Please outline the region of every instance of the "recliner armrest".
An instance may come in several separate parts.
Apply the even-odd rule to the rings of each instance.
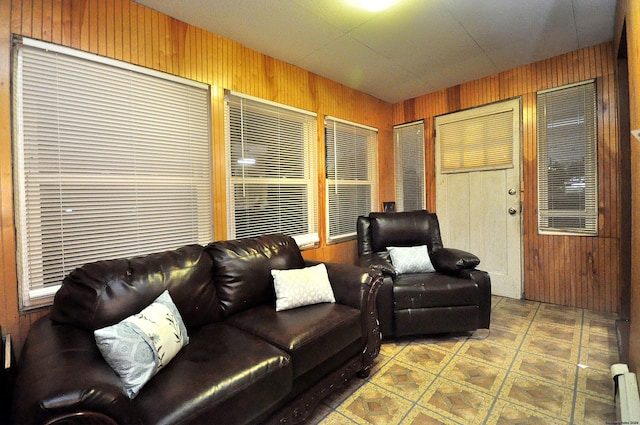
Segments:
[[[377,272],[380,272],[384,275],[388,275],[392,277],[397,277],[397,272],[391,263],[391,262],[381,256],[377,253],[370,253],[362,255],[358,259],[358,266],[369,268]]]
[[[480,264],[480,259],[473,254],[462,250],[451,248],[441,248],[433,251],[430,255],[431,262],[436,270],[443,273],[467,269],[473,269]]]

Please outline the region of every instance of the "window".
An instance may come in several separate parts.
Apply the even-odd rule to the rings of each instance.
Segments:
[[[174,248],[191,243],[206,243],[212,240],[212,215],[208,86],[74,50],[29,39],[15,40],[13,55],[13,87],[15,206],[17,234],[17,258],[21,308],[26,309],[50,303],[62,280],[71,270],[88,262],[104,259],[127,257]]]
[[[437,157],[440,173],[444,174],[507,169],[513,168],[513,146],[520,134],[519,121],[519,111],[512,101],[505,101],[443,116],[436,118],[438,145]]]
[[[271,233],[281,233],[293,236],[301,247],[309,246],[318,242],[317,223],[317,142],[317,116],[313,113],[227,91],[225,98],[225,130],[227,165],[229,232],[230,237],[239,238]]]
[[[396,192],[396,205],[397,211],[406,211],[426,209],[425,192],[425,154],[424,121],[395,126],[393,131],[395,147],[395,170]]]
[[[598,228],[597,189],[597,135],[596,112],[596,88],[594,80],[588,82],[542,92],[537,94],[538,178],[538,227],[540,233],[587,235],[597,235]]]
[[[358,215],[365,215],[377,209],[377,129],[339,120],[335,118],[326,117],[325,126],[327,208],[328,241],[333,242],[355,236],[357,219]]]

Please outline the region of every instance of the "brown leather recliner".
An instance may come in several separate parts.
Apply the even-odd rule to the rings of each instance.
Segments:
[[[490,327],[491,287],[489,273],[474,268],[481,262],[475,255],[458,249],[443,248],[438,219],[435,213],[420,211],[389,213],[370,213],[368,217],[360,216],[357,222],[359,265],[383,272],[384,279],[377,296],[377,310],[383,339],[407,335],[444,333],[470,331]],[[407,247],[426,245],[430,259],[436,271],[413,273],[398,273],[390,258],[388,247]]]

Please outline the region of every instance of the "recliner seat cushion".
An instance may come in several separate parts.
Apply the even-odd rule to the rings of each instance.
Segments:
[[[472,305],[475,306],[479,305],[479,291],[476,283],[471,280],[458,278],[438,273],[419,273],[400,275],[396,278],[393,289],[395,310]]]
[[[232,424],[230,405],[241,412],[244,418],[260,416],[288,394],[292,386],[292,369],[289,356],[284,352],[260,339],[232,326],[215,322],[192,331],[190,342],[162,372],[152,378],[133,401],[142,416],[142,423],[157,424],[191,423],[194,417],[202,418],[205,411],[208,424]]]
[[[353,342],[358,341],[362,336],[362,328],[360,312],[354,308],[339,304],[323,303],[285,311],[276,312],[273,306],[263,305],[234,315],[225,322],[258,336],[280,348],[289,354],[292,359],[294,379],[328,359]]]

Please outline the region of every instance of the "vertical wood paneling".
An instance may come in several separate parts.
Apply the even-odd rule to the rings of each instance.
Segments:
[[[18,346],[34,320],[47,313],[47,309],[25,314],[18,313],[12,196],[9,67],[11,33],[41,39],[203,82],[211,85],[211,118],[214,238],[221,239],[227,238],[224,132],[224,88],[318,113],[320,153],[324,153],[322,123],[326,114],[378,128],[380,152],[380,199],[393,199],[393,150],[391,128],[393,109],[392,105],[247,48],[235,42],[186,24],[127,0],[2,0],[0,4],[0,119],[0,173],[2,217],[0,304],[0,326],[13,333]],[[355,262],[356,244],[352,242],[327,246],[323,244],[317,249],[303,252],[306,258],[342,262]],[[322,236],[326,224],[324,190],[324,163],[321,156],[318,163],[319,201],[319,219]]]
[[[620,199],[619,172],[620,162],[618,144],[613,57],[612,43],[606,43],[521,67],[394,105],[393,125],[420,119],[426,120],[426,151],[433,152],[435,143],[432,125],[435,116],[519,96],[522,100],[522,191],[523,213],[523,267],[525,294],[527,299],[610,312],[619,311],[620,245]],[[541,236],[537,230],[537,167],[536,92],[593,78],[597,80],[598,106],[597,116],[598,126],[599,237]],[[435,208],[435,178],[432,157],[427,156],[427,197],[429,210]]]
[[[15,332],[18,326],[17,301],[17,285],[10,283],[16,281],[15,264],[15,246],[13,220],[12,168],[10,161],[4,160],[11,157],[11,144],[6,142],[11,133],[10,98],[10,61],[3,59],[9,57],[11,46],[11,35],[10,26],[12,13],[22,11],[6,1],[0,1],[0,59],[0,111],[0,171],[0,223],[1,227],[0,238],[0,322],[3,332]]]

